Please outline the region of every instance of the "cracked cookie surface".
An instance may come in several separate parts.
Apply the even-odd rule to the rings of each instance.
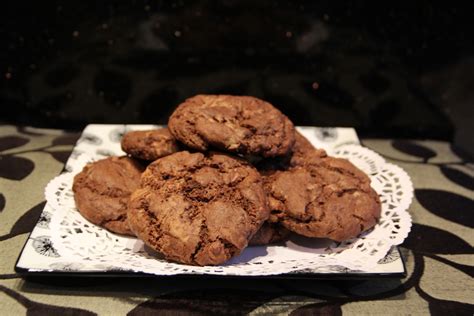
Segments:
[[[139,187],[141,173],[144,171],[144,167],[134,159],[127,157],[110,157],[92,163],[85,166],[83,170],[74,177],[73,186],[74,198],[78,209],[81,214],[92,223],[103,227],[113,232],[134,236],[128,225],[127,218],[127,207],[129,198],[132,192]]]
[[[191,153],[183,151],[159,159],[149,165],[141,177],[141,188],[133,193],[129,205],[129,221],[132,231],[150,247],[160,252],[169,260],[194,265],[215,265],[220,264],[237,255],[246,247],[249,241],[269,215],[268,203],[262,185],[262,180],[257,170],[243,160],[220,153]]]
[[[148,161],[153,161],[161,157],[167,156],[180,150],[179,146],[175,138],[171,134],[167,128],[160,128],[160,129],[137,131],[130,131],[123,136],[121,143],[122,150],[133,157],[136,158]]]
[[[252,155],[264,157],[272,157],[286,155],[292,148],[294,141],[294,126],[288,118],[268,102],[248,96],[212,95],[198,95],[188,99],[177,108],[170,117],[168,126],[171,132],[178,140],[191,148],[201,151],[205,151],[212,147],[231,152],[244,155]]]
[[[369,177],[347,160],[328,156],[324,150],[315,148],[304,136],[297,132],[296,140],[291,153],[283,158],[264,161],[256,166],[262,175],[271,211],[269,222],[278,222],[291,231],[310,237],[330,238],[339,242],[354,237],[374,226],[380,216],[381,207],[379,197],[371,187]]]

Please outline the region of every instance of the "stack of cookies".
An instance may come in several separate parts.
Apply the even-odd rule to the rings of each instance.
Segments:
[[[380,217],[381,207],[379,197],[371,187],[369,177],[345,159],[329,157],[324,150],[314,148],[310,142],[297,132],[289,119],[269,103],[253,97],[221,95],[198,95],[183,102],[170,117],[168,128],[145,131],[132,131],[123,136],[121,146],[128,156],[107,158],[88,165],[75,177],[73,187],[77,207],[83,216],[93,223],[116,233],[135,236],[169,260],[192,265],[218,265],[241,253],[248,245],[262,245],[284,240],[291,232],[309,237],[324,238],[340,241],[352,238],[374,226]]]

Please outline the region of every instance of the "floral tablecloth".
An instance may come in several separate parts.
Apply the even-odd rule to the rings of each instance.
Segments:
[[[80,133],[2,125],[0,131],[0,311],[2,315],[36,314],[79,315],[139,315],[159,312],[184,315],[200,314],[204,315],[277,314],[307,315],[320,314],[373,314],[396,315],[433,313],[446,315],[461,314],[472,315],[474,311],[474,232],[474,162],[453,151],[449,143],[436,141],[363,139],[363,144],[381,154],[386,159],[404,168],[410,175],[415,187],[415,198],[410,208],[414,223],[410,234],[401,248],[407,264],[408,276],[402,279],[336,280],[268,280],[210,279],[205,281],[195,278],[85,278],[45,277],[23,278],[14,272],[15,262],[30,232],[36,223],[44,206],[43,189],[50,179],[60,173]]]

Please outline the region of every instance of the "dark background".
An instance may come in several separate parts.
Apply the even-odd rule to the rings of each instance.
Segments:
[[[0,90],[1,122],[55,128],[80,129],[88,123],[145,123],[164,124],[175,107],[186,98],[199,93],[220,93],[253,95],[271,102],[291,118],[296,125],[337,126],[353,126],[362,137],[432,138],[450,141],[472,153],[473,143],[474,74],[473,5],[451,2],[435,5],[428,1],[400,3],[381,1],[377,4],[358,1],[291,1],[228,1],[215,2],[151,1],[12,1],[2,4],[0,28]]]

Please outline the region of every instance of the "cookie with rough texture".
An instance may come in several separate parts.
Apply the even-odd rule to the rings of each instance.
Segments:
[[[139,188],[140,177],[145,168],[141,164],[132,158],[126,157],[110,157],[86,165],[82,171],[74,177],[73,186],[74,198],[78,209],[81,214],[92,223],[103,227],[113,232],[122,234],[133,235],[128,225],[127,218],[127,207],[129,198],[132,192]]]
[[[123,136],[121,143],[122,150],[133,157],[136,158],[148,161],[153,161],[161,157],[167,156],[180,150],[179,146],[175,138],[171,134],[167,128],[160,128],[160,129],[137,131],[130,131]]]
[[[252,238],[249,243],[249,246],[266,245],[276,243],[285,240],[290,235],[290,231],[285,228],[281,225],[277,223],[270,223],[267,220]]]
[[[371,187],[369,177],[347,160],[333,157],[321,157],[320,153],[315,152],[306,156],[305,161],[300,161],[298,166],[269,173],[263,177],[271,211],[270,221],[280,223],[289,230],[308,237],[316,237],[329,238],[336,241],[342,241],[352,238],[374,226],[380,217],[381,205],[377,194]]]
[[[170,117],[168,127],[175,138],[191,148],[204,152],[210,148],[217,148],[221,150],[244,155],[252,155],[264,157],[272,157],[286,155],[292,148],[294,141],[294,127],[291,121],[277,109],[269,103],[253,97],[245,96],[215,95],[198,95],[188,99],[177,108]]]
[[[218,265],[237,255],[247,246],[249,241],[269,215],[268,203],[262,185],[262,180],[257,170],[243,160],[221,153],[191,153],[183,151],[159,159],[149,165],[142,176],[140,189],[133,193],[129,205],[129,223],[133,232],[151,248],[160,252],[169,260],[196,265]]]

